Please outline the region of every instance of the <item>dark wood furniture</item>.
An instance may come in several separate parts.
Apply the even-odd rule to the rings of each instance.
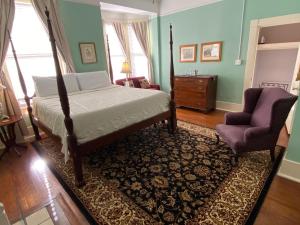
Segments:
[[[175,95],[175,101],[177,107],[183,106],[189,108],[197,109],[206,112],[210,111],[215,109],[216,105],[216,100],[217,80],[217,76],[204,76],[198,75],[200,76],[175,76],[175,89],[174,87]]]
[[[3,143],[5,147],[4,151],[0,156],[0,160],[4,155],[4,154],[8,152],[10,149],[14,150],[17,154],[19,156],[21,155],[19,151],[18,152],[18,148],[26,149],[28,147],[16,143],[16,139],[15,128],[16,123],[20,121],[23,118],[19,116],[10,116],[9,118],[4,120],[0,121],[0,139],[2,143]]]
[[[45,13],[47,17],[47,22],[53,55],[56,71],[57,84],[58,88],[58,92],[62,110],[65,118],[64,121],[67,132],[67,138],[68,148],[72,159],[75,176],[75,183],[79,188],[85,184],[83,176],[82,165],[82,156],[114,142],[121,138],[122,138],[133,132],[137,131],[153,124],[166,120],[168,121],[168,128],[170,133],[174,133],[177,127],[176,110],[174,98],[174,75],[173,52],[173,40],[172,25],[170,25],[170,83],[171,85],[169,109],[168,111],[155,116],[112,133],[98,138],[83,144],[78,144],[76,135],[74,132],[73,121],[70,115],[70,109],[67,91],[64,82],[58,58],[58,55],[55,40],[53,33],[49,12],[46,7]],[[24,80],[21,72],[19,71],[19,78],[25,97],[26,102],[28,109],[29,115],[35,134],[36,139],[40,141],[40,136],[38,131],[38,127],[45,131],[53,137],[56,138],[46,126],[40,121],[32,115],[32,109],[30,105],[29,97],[28,99]],[[111,70],[111,65],[109,65],[109,70]],[[110,59],[108,63],[112,63]],[[15,56],[16,61],[17,63],[17,58]]]

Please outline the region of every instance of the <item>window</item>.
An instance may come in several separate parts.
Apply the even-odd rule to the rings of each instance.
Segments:
[[[56,74],[52,54],[51,47],[47,33],[33,7],[31,4],[20,3],[16,3],[15,17],[11,35],[14,44],[21,69],[26,85],[29,97],[34,94],[34,86],[32,76],[52,76]],[[12,52],[11,46],[9,46],[6,61],[7,68],[11,79],[13,88],[17,99],[23,99],[24,97],[19,81],[18,74],[14,58]]]
[[[143,51],[137,39],[134,31],[131,25],[128,25],[128,36],[130,49],[131,59],[131,68],[133,77],[138,76],[144,76],[148,79],[149,74],[148,73],[148,60]],[[124,79],[127,75],[120,73],[122,65],[126,58],[123,52],[122,47],[115,31],[114,27],[110,24],[106,24],[105,29],[108,36],[110,49],[112,66],[113,70],[114,77],[114,81],[120,79]]]
[[[129,41],[131,57],[132,71],[133,75],[136,76],[144,76],[148,79],[149,76],[148,71],[148,60],[144,53],[144,52],[139,42],[131,25],[129,25],[128,28]]]
[[[110,25],[106,24],[105,27],[106,33],[108,36],[110,50],[112,69],[113,69],[114,81],[116,80],[125,78],[126,76],[125,74],[121,73],[122,65],[122,64],[125,60],[125,56],[123,52],[122,47],[115,31],[113,25]]]

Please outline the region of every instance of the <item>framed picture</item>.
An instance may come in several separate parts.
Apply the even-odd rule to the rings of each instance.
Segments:
[[[222,55],[222,46],[223,42],[219,41],[220,42],[216,42],[202,43],[201,46],[201,52],[200,61],[203,62],[217,62],[221,61]]]
[[[190,45],[184,45],[180,46],[180,62],[196,62],[197,58],[197,44],[192,44]]]
[[[88,42],[84,43],[79,43],[80,52],[81,56],[82,63],[85,64],[92,64],[97,62],[97,57],[96,52],[95,43],[91,42]]]

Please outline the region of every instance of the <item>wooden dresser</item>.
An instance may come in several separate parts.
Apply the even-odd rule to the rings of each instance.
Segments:
[[[200,76],[202,75],[194,76],[178,76],[178,74],[175,78],[175,96],[176,106],[178,107],[182,106],[186,107],[200,110],[206,112],[210,111],[215,109],[216,105],[216,100],[217,80],[217,76]]]

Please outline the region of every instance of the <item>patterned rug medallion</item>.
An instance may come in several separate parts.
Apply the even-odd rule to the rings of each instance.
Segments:
[[[60,151],[60,145],[48,138],[34,144],[36,147],[47,160],[50,166],[63,181],[64,185],[71,191],[85,208],[93,219],[99,224],[231,224],[245,224],[273,168],[268,151],[248,153],[240,157],[238,165],[233,166],[233,156],[228,146],[222,141],[219,145],[215,145],[214,130],[183,122],[179,122],[178,132],[174,135],[170,135],[165,127],[151,127],[132,135],[127,139],[94,154],[84,159],[84,176],[87,184],[81,189],[76,188],[73,182],[74,178],[71,162],[64,164],[63,155]],[[279,149],[276,155],[281,155]]]

